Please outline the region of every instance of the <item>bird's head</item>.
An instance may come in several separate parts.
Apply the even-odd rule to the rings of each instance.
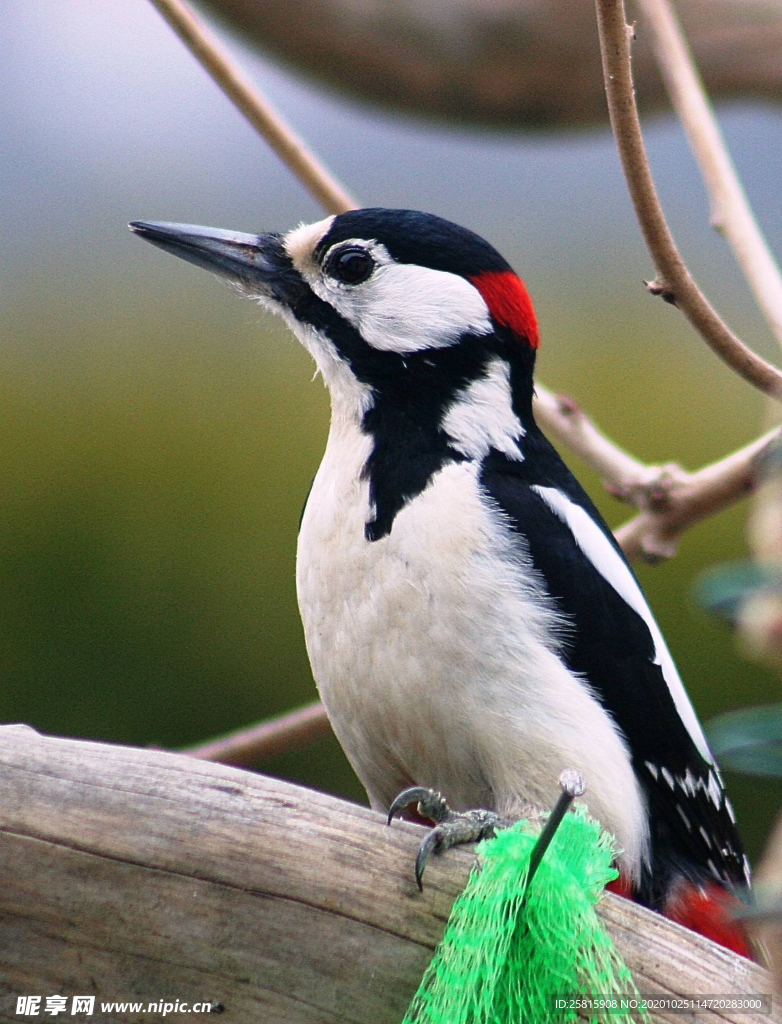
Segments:
[[[538,343],[537,320],[526,287],[499,253],[479,235],[436,216],[413,211],[372,208],[348,212],[280,234],[251,235],[180,224],[133,222],[131,229],[159,247],[214,272],[283,317],[315,359],[332,394],[333,405],[351,404],[363,411],[380,396],[414,406],[421,400],[446,406],[460,390],[480,379],[497,359],[505,363],[516,400],[526,407],[531,399],[534,356]]]
[[[469,462],[477,470],[486,458],[524,460],[523,447],[534,440],[532,412],[533,372],[539,329],[526,287],[499,253],[478,235],[438,217],[412,211],[364,209],[338,215],[282,234],[249,235],[189,225],[134,222],[130,228],[157,246],[221,276],[243,292],[282,316],[313,356],[331,393],[334,436],[356,437],[355,428],[368,446],[361,474],[369,483],[370,510],[364,533],[371,542],[389,535],[398,511],[424,489],[438,471],[451,463]]]

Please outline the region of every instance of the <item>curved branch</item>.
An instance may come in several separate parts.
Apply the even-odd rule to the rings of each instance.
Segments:
[[[652,46],[672,102],[682,123],[705,181],[712,202],[712,223],[726,238],[733,249],[747,281],[778,342],[782,345],[782,278],[779,267],[755,218],[726,146],[680,25],[668,0],[635,0],[651,30]]]
[[[782,372],[749,349],[725,324],[699,289],[682,259],[667,223],[655,188],[646,153],[635,99],[631,67],[630,36],[622,0],[596,0],[605,85],[611,121],[628,186],[642,232],[655,264],[657,276],[648,289],[677,305],[708,345],[743,378],[765,393],[782,401]]]

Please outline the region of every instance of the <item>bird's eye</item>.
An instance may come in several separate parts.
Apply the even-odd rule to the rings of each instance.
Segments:
[[[339,251],[329,260],[327,269],[330,274],[338,280],[346,284],[355,285],[363,282],[369,278],[375,266],[373,258],[366,250],[358,248],[350,248]]]

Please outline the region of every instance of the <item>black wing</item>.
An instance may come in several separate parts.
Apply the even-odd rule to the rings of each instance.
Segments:
[[[717,767],[703,757],[681,717],[660,665],[655,663],[655,641],[644,619],[612,586],[583,551],[566,522],[534,488],[554,488],[587,512],[609,539],[618,557],[627,564],[603,518],[547,440],[534,429],[525,438],[525,460],[518,463],[493,450],[482,465],[481,484],[525,541],[534,566],[543,579],[550,594],[573,627],[563,638],[561,657],[572,671],[585,677],[626,738],[637,775],[648,797],[651,831],[651,870],[638,896],[653,906],[661,902],[672,878],[683,874],[696,880],[710,877],[730,885],[748,882],[746,857]]]

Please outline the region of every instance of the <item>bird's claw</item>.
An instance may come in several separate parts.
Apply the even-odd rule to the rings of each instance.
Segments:
[[[453,846],[468,842],[473,842],[492,837],[498,828],[507,827],[512,823],[491,811],[480,809],[456,812],[451,809],[440,792],[423,787],[412,787],[399,794],[389,808],[388,823],[412,804],[416,804],[419,814],[436,823],[420,844],[415,863],[415,876],[419,890],[423,889],[423,874],[430,856],[441,852]]]
[[[416,881],[419,891],[423,891],[423,874],[430,855],[441,851],[442,847],[442,831],[440,826],[436,826],[427,833],[420,845],[416,856],[415,867],[415,875]]]
[[[416,803],[418,812],[423,818],[439,823],[448,819],[452,812],[442,794],[432,789],[424,787],[412,787],[402,791],[394,800],[388,812],[387,824],[391,824],[392,820],[410,806]]]

